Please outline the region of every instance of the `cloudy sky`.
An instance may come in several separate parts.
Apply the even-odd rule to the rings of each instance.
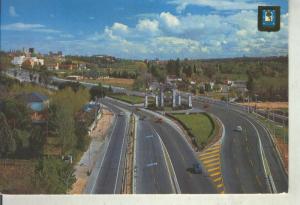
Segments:
[[[111,0],[107,1],[101,0],[2,0],[1,13],[1,49],[6,50],[33,47],[40,52],[44,53],[61,50],[66,54],[78,54],[83,55],[106,54],[124,58],[133,58],[137,59],[154,58],[166,59],[173,58],[217,58],[222,57],[287,55],[288,49],[288,0]],[[257,27],[257,5],[281,5],[281,30],[277,32],[258,32]]]

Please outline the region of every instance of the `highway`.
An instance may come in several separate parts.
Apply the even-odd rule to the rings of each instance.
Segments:
[[[211,181],[209,177],[205,174],[196,174],[192,173],[192,167],[194,163],[198,162],[198,159],[194,152],[190,146],[181,135],[175,128],[164,121],[161,123],[154,122],[153,115],[142,111],[136,112],[137,116],[145,116],[146,118],[143,122],[149,125],[148,126],[152,127],[154,131],[160,136],[166,148],[171,160],[178,184],[181,193],[189,194],[212,193],[216,193],[216,190]],[[134,108],[118,102],[114,100],[105,99],[114,104],[124,108],[134,110]]]
[[[159,136],[155,133],[151,125],[149,124],[147,119],[138,121],[137,131],[136,146],[136,194],[166,194],[175,193],[168,169],[166,161],[164,155],[162,146],[160,142]]]
[[[261,140],[262,146],[269,165],[274,184],[278,193],[284,192],[288,192],[288,179],[279,160],[278,156],[268,134],[264,128],[247,114],[233,108],[235,107],[228,105],[227,107],[226,103],[215,102],[210,104],[210,106],[207,110],[215,115],[223,122],[225,129],[225,135],[222,146],[221,163],[222,161],[222,172],[226,189],[226,193],[266,193],[271,191],[266,180],[264,172],[264,167],[261,158],[261,151],[259,148],[259,139]],[[199,100],[193,101],[193,106],[197,108],[203,108],[203,104]],[[242,133],[235,131],[236,127],[240,125],[243,129]]]
[[[128,137],[127,134],[129,119],[127,115],[123,115],[119,116],[118,114],[122,111],[116,107],[109,105],[109,107],[116,115],[115,123],[113,126],[109,141],[107,142],[109,143],[105,154],[100,164],[100,170],[95,180],[95,184],[93,186],[92,190],[91,190],[93,194],[119,194],[121,191],[122,182],[124,166],[125,158],[125,153],[127,145],[127,141]]]

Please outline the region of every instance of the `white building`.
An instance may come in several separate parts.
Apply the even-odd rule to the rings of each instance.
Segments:
[[[12,64],[16,65],[21,66],[22,64],[26,59],[26,57],[24,56],[16,56],[18,57],[14,57],[12,61]]]
[[[36,57],[32,57],[20,56],[16,56],[18,57],[14,57],[12,61],[12,64],[20,66],[27,60],[30,60],[28,61],[32,62],[33,65],[44,65],[44,59],[40,59]]]

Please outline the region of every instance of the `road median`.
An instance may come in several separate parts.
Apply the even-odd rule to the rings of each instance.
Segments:
[[[135,185],[134,178],[134,163],[135,150],[136,130],[136,116],[133,114],[131,114],[130,119],[130,125],[128,131],[128,140],[125,157],[125,165],[123,177],[122,181],[122,185],[121,194],[131,194],[135,193],[135,188],[134,183]]]

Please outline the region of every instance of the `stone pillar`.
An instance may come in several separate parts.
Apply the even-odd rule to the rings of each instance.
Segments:
[[[192,107],[192,96],[190,94],[188,97],[188,105],[191,109]]]
[[[148,106],[148,97],[149,96],[145,95],[144,107],[147,108]]]
[[[179,93],[177,96],[177,106],[181,106],[181,97]]]
[[[174,88],[172,91],[172,107],[175,108],[176,106],[176,91]]]
[[[163,107],[164,107],[164,93],[162,90],[160,93],[160,106]]]

